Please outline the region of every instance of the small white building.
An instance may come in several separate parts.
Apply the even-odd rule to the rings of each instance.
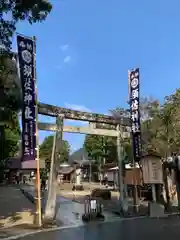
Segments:
[[[118,167],[115,167],[108,169],[107,174],[108,182],[115,183],[113,184],[118,184],[118,172],[119,168]]]
[[[119,172],[119,168],[117,165],[116,167],[110,168],[108,169],[107,174],[108,181],[111,185],[112,184],[118,185],[118,178]],[[130,170],[132,169],[132,165],[130,164],[126,164],[125,167],[125,169]],[[139,166],[137,163],[136,166],[137,170],[139,167]]]

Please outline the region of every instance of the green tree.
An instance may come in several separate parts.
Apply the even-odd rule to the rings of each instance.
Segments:
[[[96,164],[99,160],[99,156],[100,158],[103,154],[103,149],[102,138],[101,136],[91,135],[87,135],[85,136],[84,147],[85,149],[88,154],[88,156],[92,159],[96,161]]]
[[[55,136],[51,135],[47,137],[46,137],[43,142],[40,146],[40,158],[45,159],[46,163],[46,168],[47,166],[48,170],[50,169],[51,157],[53,145],[53,141],[54,137]],[[63,145],[61,151],[59,153],[60,158],[59,159],[59,164],[61,164],[63,162],[68,161],[69,157],[70,150],[70,146],[68,142],[69,141],[63,140]]]
[[[13,112],[11,116],[12,119],[14,119],[10,122],[9,120],[6,124],[0,125],[0,181],[4,179],[2,178],[3,174],[5,165],[3,164],[5,163],[4,160],[9,157],[13,157],[20,154],[20,139],[21,141],[20,135],[21,133],[18,118],[18,116],[16,112]]]
[[[178,152],[180,148],[180,120],[179,122],[180,114],[180,89],[176,89],[176,92],[173,94],[169,96],[165,97],[164,112],[164,118],[161,119],[164,121],[164,125],[166,125],[166,134],[168,139],[166,139],[166,142],[168,142],[168,155],[171,154],[173,153],[171,152]]]
[[[131,136],[127,138],[122,138],[121,140],[122,148],[123,146],[124,153],[126,157],[126,159],[124,159],[126,163],[131,163],[133,159],[132,152],[132,145]],[[116,118],[120,118],[124,117],[125,118],[129,118],[130,116],[130,114],[129,109],[122,108],[118,107],[114,108],[116,109],[110,110],[111,115],[112,115]],[[124,126],[124,128],[122,125],[122,130],[125,132],[130,130],[128,128]],[[116,147],[116,138],[114,138],[114,144]]]
[[[159,153],[158,145],[157,142],[158,130],[160,126],[160,121],[159,117],[160,109],[161,107],[159,103],[156,99],[148,98],[142,98],[140,104],[141,124],[142,142],[142,146],[143,154],[149,152]]]
[[[19,123],[17,118],[17,122],[15,126],[16,127],[9,126],[11,125],[6,125],[5,127],[5,131],[4,146],[4,158],[10,157],[14,157],[15,155],[19,155],[20,147],[20,132],[21,134]]]
[[[4,158],[15,156],[14,155],[19,147],[20,134],[20,130],[18,118],[18,112],[21,107],[21,90],[15,61],[9,56],[8,58],[7,56],[3,58],[3,64],[5,65],[4,70],[0,72],[0,94],[1,98],[0,105],[0,137],[1,135],[0,142],[1,147],[0,162],[0,166],[4,165]]]
[[[8,112],[14,110],[16,111],[20,109],[21,105],[21,88],[20,82],[18,78],[17,71],[16,62],[12,60],[13,54],[9,51],[11,51],[12,38],[14,33],[16,30],[16,26],[19,21],[27,20],[30,24],[38,22],[45,20],[48,14],[52,10],[52,5],[48,1],[44,0],[23,0],[19,1],[15,0],[5,1],[7,0],[2,0],[0,6],[0,93],[1,97],[0,110],[1,111],[8,116]],[[4,112],[3,106],[6,110]],[[0,116],[3,114],[1,113]]]
[[[19,1],[15,0],[5,1],[7,0],[2,0],[0,6],[0,94],[1,98],[0,105],[0,144],[2,150],[0,156],[0,164],[3,165],[3,161],[5,157],[13,155],[15,151],[16,147],[19,143],[19,122],[13,120],[17,118],[18,112],[21,108],[22,101],[21,96],[21,86],[20,81],[18,77],[16,63],[14,56],[11,52],[12,37],[16,30],[16,26],[19,21],[27,20],[31,24],[36,22],[40,22],[46,19],[47,15],[52,10],[52,5],[48,1],[44,0],[23,0]]]
[[[102,165],[103,163],[103,157],[106,161],[106,163],[111,162],[117,163],[117,145],[116,141],[117,141],[116,137],[100,136],[90,135],[86,135],[84,143],[84,146],[90,158],[96,161],[98,165]],[[131,139],[127,138],[122,140],[121,142],[124,149],[126,157],[126,162],[131,162],[132,158],[132,154]],[[117,107],[116,109],[110,110],[110,114],[117,118],[125,117],[125,118],[129,117],[129,111],[126,109]],[[127,128],[123,128],[124,132]]]
[[[151,101],[146,100],[145,105],[144,103],[143,109],[146,109],[145,112],[146,113],[144,119],[142,116],[141,125],[142,129],[143,149],[144,152],[151,151],[159,154],[163,157],[166,158],[171,155],[173,151],[177,151],[179,147],[179,142],[180,137],[178,129],[180,126],[178,113],[180,109],[178,102],[180,98],[180,94],[177,90],[176,93],[166,97],[164,102],[161,106],[157,100]]]
[[[52,6],[50,2],[46,0],[23,0],[19,1],[15,0],[5,1],[7,0],[1,0],[0,9],[0,34],[1,40],[0,44],[4,46],[8,51],[10,51],[12,42],[12,37],[14,33],[16,30],[16,26],[19,21],[22,21],[27,20],[30,24],[38,22],[45,20],[47,16],[50,12],[52,8]]]
[[[130,113],[129,114],[129,109],[122,108],[118,107],[117,107],[114,109],[110,110],[110,114],[116,118],[120,118],[123,117],[128,118]]]
[[[1,163],[0,164],[2,164],[4,159],[11,156],[12,157],[16,153],[16,149],[19,144],[20,134],[20,130],[18,118],[18,112],[21,106],[21,90],[18,77],[17,72],[16,64],[12,57],[7,57],[3,59],[3,62],[6,66],[3,71],[0,72],[0,94],[1,98],[0,105],[0,136],[1,134],[0,144],[2,148],[0,159]]]
[[[5,56],[5,55],[1,58],[0,59],[0,63],[4,66],[0,71],[0,93],[1,97],[0,106],[1,116],[2,118],[6,112],[7,114],[7,115],[13,111],[18,111],[20,110],[22,105],[21,86],[20,80],[18,76],[17,70],[16,61],[13,57],[13,55],[11,56]]]
[[[12,60],[13,54],[10,53],[12,41],[12,36],[16,30],[16,26],[19,21],[27,20],[30,24],[38,22],[45,20],[48,14],[52,10],[52,5],[48,1],[44,0],[23,0],[19,1],[15,0],[5,1],[7,0],[2,0],[0,6],[0,93],[1,97],[0,110],[1,111],[8,116],[7,112],[14,110],[18,110],[21,106],[21,88],[20,82],[18,78],[17,71],[16,62]],[[5,111],[1,108],[5,107]],[[1,112],[0,116],[3,114]]]
[[[116,151],[116,145],[115,138],[110,137],[106,136],[88,135],[86,135],[84,143],[84,148],[86,149],[86,153],[87,151],[89,157],[93,160],[99,165],[104,165],[102,164],[112,162],[116,161],[117,156]]]

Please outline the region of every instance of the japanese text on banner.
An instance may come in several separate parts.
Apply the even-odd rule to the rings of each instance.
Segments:
[[[35,90],[34,67],[34,44],[33,40],[25,37],[19,36],[17,36],[18,54],[19,60],[20,74],[22,87],[23,97],[22,123],[22,144],[23,154],[22,159],[23,161],[30,160],[35,160],[36,156],[36,138],[35,134],[36,128],[36,105]]]
[[[131,128],[133,145],[133,149],[135,161],[137,161],[140,159],[141,155],[141,134],[140,119],[140,115],[139,96],[139,69],[134,69],[136,70],[131,71],[129,76],[130,84],[130,110],[131,124]]]

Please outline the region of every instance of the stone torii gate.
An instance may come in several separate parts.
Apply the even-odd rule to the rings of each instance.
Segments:
[[[124,209],[124,192],[122,172],[121,146],[121,139],[126,137],[130,135],[125,128],[130,126],[130,119],[123,117],[119,118],[107,115],[85,112],[64,108],[42,103],[38,103],[38,114],[54,117],[57,119],[55,124],[39,122],[38,125],[39,130],[52,131],[56,133],[54,138],[54,142],[52,154],[51,167],[49,178],[49,188],[45,213],[46,218],[50,219],[54,217],[56,213],[52,210],[53,208],[55,212],[56,198],[56,190],[57,164],[57,154],[62,144],[63,132],[75,133],[86,134],[99,135],[115,137],[117,138],[117,148],[119,168],[119,174],[120,198],[120,205],[123,211]],[[84,126],[77,127],[75,126],[64,126],[64,119],[68,119],[80,121],[84,121],[89,122],[89,126],[84,127]],[[99,124],[101,127],[96,128]]]

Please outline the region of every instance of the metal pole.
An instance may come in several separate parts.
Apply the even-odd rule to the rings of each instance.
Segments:
[[[42,225],[42,221],[41,204],[41,196],[40,179],[40,167],[39,150],[39,144],[38,127],[38,108],[37,104],[38,100],[37,94],[38,95],[37,87],[37,83],[36,81],[35,83],[35,87],[36,109],[36,150],[37,154],[36,161],[36,187],[35,185],[36,191],[36,209],[35,222],[40,228]],[[36,74],[36,39],[37,38],[33,37],[34,51],[34,78],[37,82]]]
[[[134,212],[137,213],[138,211],[137,198],[138,200],[137,187],[136,171],[136,164],[133,156],[133,202]],[[128,102],[130,105],[131,96],[130,92],[131,88],[130,83],[130,75],[131,71],[129,69],[128,71]],[[133,147],[132,150],[133,152]]]
[[[133,175],[133,205],[134,213],[137,213],[139,209],[138,208],[138,197],[137,186],[136,171],[136,164],[134,160],[134,157],[133,160],[133,172],[134,170]]]
[[[118,181],[119,179],[119,183],[120,199],[119,197],[120,205],[120,209],[124,214],[124,194],[123,177],[122,161],[122,157],[121,140],[121,131],[119,123],[117,126],[117,150],[118,160],[119,172],[119,176]]]
[[[93,160],[90,160],[89,167],[89,182],[91,185],[92,177],[92,162],[91,161]]]
[[[102,185],[102,157],[100,156],[98,156],[100,164],[99,166],[100,178],[100,185]]]
[[[128,105],[130,102],[130,72],[132,71],[128,70]]]
[[[102,137],[103,141],[103,145],[102,143],[103,147],[103,150],[102,148],[103,152],[103,156],[104,154],[103,159],[103,177],[105,181],[104,183],[107,187],[108,182],[106,178],[105,179],[106,175],[105,168],[106,159],[105,154],[106,156],[106,143],[104,137],[105,136]]]

